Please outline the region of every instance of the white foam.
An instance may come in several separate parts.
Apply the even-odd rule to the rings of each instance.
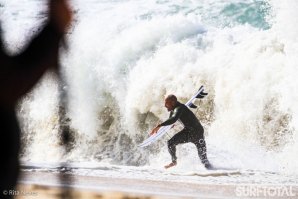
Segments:
[[[75,23],[69,36],[69,51],[63,54],[62,63],[69,90],[69,110],[68,115],[71,119],[71,127],[76,132],[77,144],[67,159],[77,161],[95,160],[128,164],[147,163],[160,166],[170,160],[163,140],[155,146],[164,146],[141,151],[134,146],[141,142],[148,130],[154,126],[158,119],[164,120],[168,114],[163,107],[163,97],[172,92],[184,103],[203,83],[210,95],[199,103],[200,107],[196,113],[207,130],[207,145],[211,162],[219,166],[228,166],[232,168],[271,170],[276,171],[297,172],[298,161],[293,159],[298,150],[298,114],[296,66],[297,60],[297,4],[295,0],[269,1],[273,7],[272,26],[269,30],[260,30],[247,25],[236,25],[232,27],[221,28],[202,23],[201,16],[196,12],[188,14],[183,11],[174,12],[169,4],[158,4],[151,2],[108,2],[83,4],[79,1],[74,2],[74,8],[79,8]],[[53,130],[57,124],[56,120],[45,119],[39,120],[39,113],[41,118],[57,118],[56,106],[52,97],[56,96],[57,89],[52,80],[45,80],[40,88],[50,91],[39,94],[38,89],[29,95],[23,105],[24,112],[20,115],[28,121],[27,138],[34,132],[41,132],[34,135],[30,152],[23,158],[38,161],[49,160],[60,155],[60,148],[54,144],[58,133]],[[200,164],[194,147],[187,145],[179,148],[178,155],[182,159],[181,168],[186,169]],[[38,113],[45,99],[53,100]],[[45,146],[50,146],[50,150],[42,150]],[[179,1],[174,1],[178,6],[183,4]]]

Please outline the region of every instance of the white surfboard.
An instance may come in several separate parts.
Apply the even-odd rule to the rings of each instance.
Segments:
[[[145,147],[156,141],[161,137],[169,130],[171,129],[174,124],[166,126],[162,126],[154,135],[152,135],[141,143],[141,144],[137,146],[141,147]],[[202,85],[197,92],[196,93],[196,94],[191,97],[185,105],[190,108],[196,108],[196,106],[192,103],[194,102],[196,98],[204,98],[207,94],[208,93],[204,93],[204,88]]]

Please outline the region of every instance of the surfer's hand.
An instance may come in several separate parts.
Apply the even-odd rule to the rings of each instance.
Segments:
[[[156,132],[154,132],[154,128],[150,133],[150,136],[154,135]]]
[[[152,135],[156,134],[160,127],[161,126],[159,126],[155,127],[151,132],[150,135]]]
[[[154,135],[157,131],[156,132],[155,128],[151,131],[150,136]]]

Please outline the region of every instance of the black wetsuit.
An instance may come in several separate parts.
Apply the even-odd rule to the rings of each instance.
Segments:
[[[169,152],[170,153],[172,157],[172,161],[175,162],[177,161],[176,150],[176,145],[190,142],[195,144],[196,145],[201,162],[207,167],[210,165],[208,159],[207,160],[206,146],[204,138],[204,130],[202,126],[199,121],[191,110],[190,110],[183,104],[179,102],[177,102],[176,106],[173,111],[170,112],[170,116],[169,119],[159,125],[161,126],[165,126],[173,124],[179,119],[183,124],[184,125],[184,129],[179,132],[172,137],[168,142],[168,146]]]

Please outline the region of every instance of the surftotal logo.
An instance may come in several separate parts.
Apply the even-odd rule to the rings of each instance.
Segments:
[[[235,192],[236,196],[241,197],[295,197],[296,195],[297,194],[293,191],[293,187],[291,186],[269,186],[251,185],[247,185],[243,186],[237,186],[235,190]]]

